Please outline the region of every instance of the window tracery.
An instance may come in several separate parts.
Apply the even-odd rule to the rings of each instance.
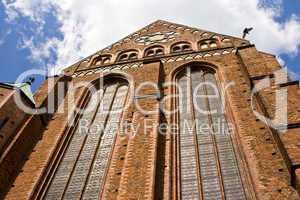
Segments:
[[[104,184],[106,171],[109,167],[110,161],[115,139],[117,133],[123,110],[124,105],[126,101],[128,92],[128,83],[120,79],[114,79],[104,83],[104,87],[97,90],[95,93],[91,94],[88,104],[72,136],[69,144],[61,159],[43,199],[100,199],[100,195]],[[85,123],[85,128],[79,127],[80,123]]]
[[[178,87],[178,104],[179,114],[178,118],[179,130],[179,134],[177,140],[179,165],[175,168],[179,170],[179,195],[182,199],[187,200],[202,199],[206,200],[215,199],[224,199],[237,200],[246,199],[245,193],[231,137],[231,131],[225,115],[215,74],[215,72],[206,68],[197,68],[200,66],[188,66],[185,71],[180,74],[177,79]]]

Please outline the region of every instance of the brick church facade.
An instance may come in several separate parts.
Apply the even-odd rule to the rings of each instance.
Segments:
[[[65,69],[62,76],[48,77],[31,99],[23,91],[21,98],[26,106],[32,108],[48,108],[48,112],[40,114],[27,114],[16,105],[13,96],[21,89],[7,84],[0,84],[0,199],[12,200],[33,199],[117,199],[121,200],[198,199],[208,200],[219,199],[256,199],[267,200],[300,199],[300,95],[299,82],[288,79],[284,82],[276,81],[276,73],[282,68],[274,56],[256,49],[255,45],[244,39],[220,34],[159,20],[100,51]],[[273,124],[265,118],[273,118],[285,109],[277,109],[278,91],[287,93],[286,124]],[[269,80],[269,85],[260,89],[253,93],[253,89],[265,79]],[[87,109],[91,107],[90,112],[80,112],[78,108]],[[285,125],[286,131],[281,131],[279,127]],[[80,129],[81,123],[86,125]],[[207,128],[199,127],[206,124]],[[79,85],[84,82],[89,85]],[[218,132],[218,124],[221,128]]]

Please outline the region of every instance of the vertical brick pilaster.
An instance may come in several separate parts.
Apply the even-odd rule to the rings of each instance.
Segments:
[[[159,91],[151,86],[147,85],[135,93],[135,111],[133,116],[131,137],[129,138],[128,147],[121,179],[118,199],[122,200],[133,199],[154,199],[155,181],[156,166],[157,144],[158,133],[157,132],[157,126],[159,123],[159,102],[157,98],[157,95]],[[160,62],[155,62],[153,63],[145,64],[144,68],[145,72],[138,77],[136,77],[136,88],[145,82],[148,81],[158,85],[160,74]]]

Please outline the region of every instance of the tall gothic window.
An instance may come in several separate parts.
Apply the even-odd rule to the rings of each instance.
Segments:
[[[104,185],[104,183],[106,172],[109,166],[109,162],[112,152],[117,131],[128,92],[128,84],[118,79],[104,84],[103,88],[92,94],[86,108],[92,110],[92,112],[84,112],[81,118],[80,122],[83,125],[77,127],[64,154],[58,166],[48,189],[43,199],[100,199],[101,192]]]
[[[179,196],[184,200],[194,200],[198,199],[209,200],[215,199],[238,200],[246,199],[245,193],[239,169],[237,162],[237,158],[234,150],[228,122],[226,120],[218,86],[216,79],[215,72],[206,68],[199,68],[199,66],[190,66],[177,77],[178,88],[179,124],[180,129],[177,142],[178,148],[178,169]]]

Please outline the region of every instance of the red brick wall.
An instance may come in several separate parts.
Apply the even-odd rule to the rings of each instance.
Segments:
[[[15,90],[11,89],[1,88],[0,93],[4,95],[1,102],[0,103],[0,123],[4,123],[0,130],[0,155],[3,154],[7,147],[13,139],[18,130],[24,124],[25,120],[25,119],[29,117],[15,104],[14,100],[14,96]],[[30,105],[27,101],[23,99],[25,104]]]
[[[275,57],[257,51],[254,46],[247,46],[238,49],[236,54],[218,55],[163,63],[157,62],[146,63],[140,68],[128,69],[124,71],[131,75],[135,87],[145,81],[153,81],[159,85],[164,81],[173,80],[174,71],[182,66],[191,62],[197,62],[215,67],[222,85],[231,81],[235,81],[235,86],[228,88],[226,95],[226,102],[229,120],[235,125],[234,138],[236,150],[239,154],[239,162],[248,198],[253,199],[299,199],[298,193],[292,186],[293,179],[298,188],[299,180],[298,173],[291,171],[299,163],[298,142],[297,129],[292,129],[281,136],[256,118],[251,108],[251,92],[254,82],[253,77],[272,74],[274,70],[280,69]],[[144,119],[149,119],[156,123],[163,122],[163,117],[159,111],[159,103],[157,99],[148,97],[135,99],[143,108],[155,110],[152,114],[143,114],[132,104],[124,114],[124,119],[136,126],[139,122],[141,126],[135,137],[131,138],[122,135],[118,135],[115,146],[102,195],[103,199],[177,199],[176,192],[177,187],[175,174],[176,168],[173,155],[175,154],[171,133],[167,133],[164,139],[158,142],[157,130],[153,128],[145,135],[142,130]],[[44,131],[38,133],[43,136],[36,144],[26,163],[22,166],[22,171],[14,182],[14,187],[10,189],[6,199],[31,199],[38,198],[51,174],[51,166],[55,166],[60,150],[64,148],[64,142],[72,132],[66,127],[67,119],[66,114],[55,114]],[[266,112],[272,117],[274,100],[271,91],[263,91],[252,100],[255,108],[260,112]],[[299,107],[298,99],[299,89],[295,86],[288,86],[289,94],[289,123],[297,122],[299,115],[296,111]],[[76,93],[76,104],[83,105],[86,99],[86,91],[82,89]],[[37,96],[38,102],[42,102],[48,97],[44,84],[39,91]],[[96,74],[73,79],[74,83],[81,80],[92,81],[98,78],[100,74]],[[140,95],[152,95],[158,91],[151,87],[142,89]],[[160,92],[169,95],[173,93],[172,87],[163,87]],[[167,122],[174,122],[173,116],[165,116]],[[164,106],[172,108],[172,101],[166,101]],[[163,157],[159,156],[159,152],[163,152]]]

